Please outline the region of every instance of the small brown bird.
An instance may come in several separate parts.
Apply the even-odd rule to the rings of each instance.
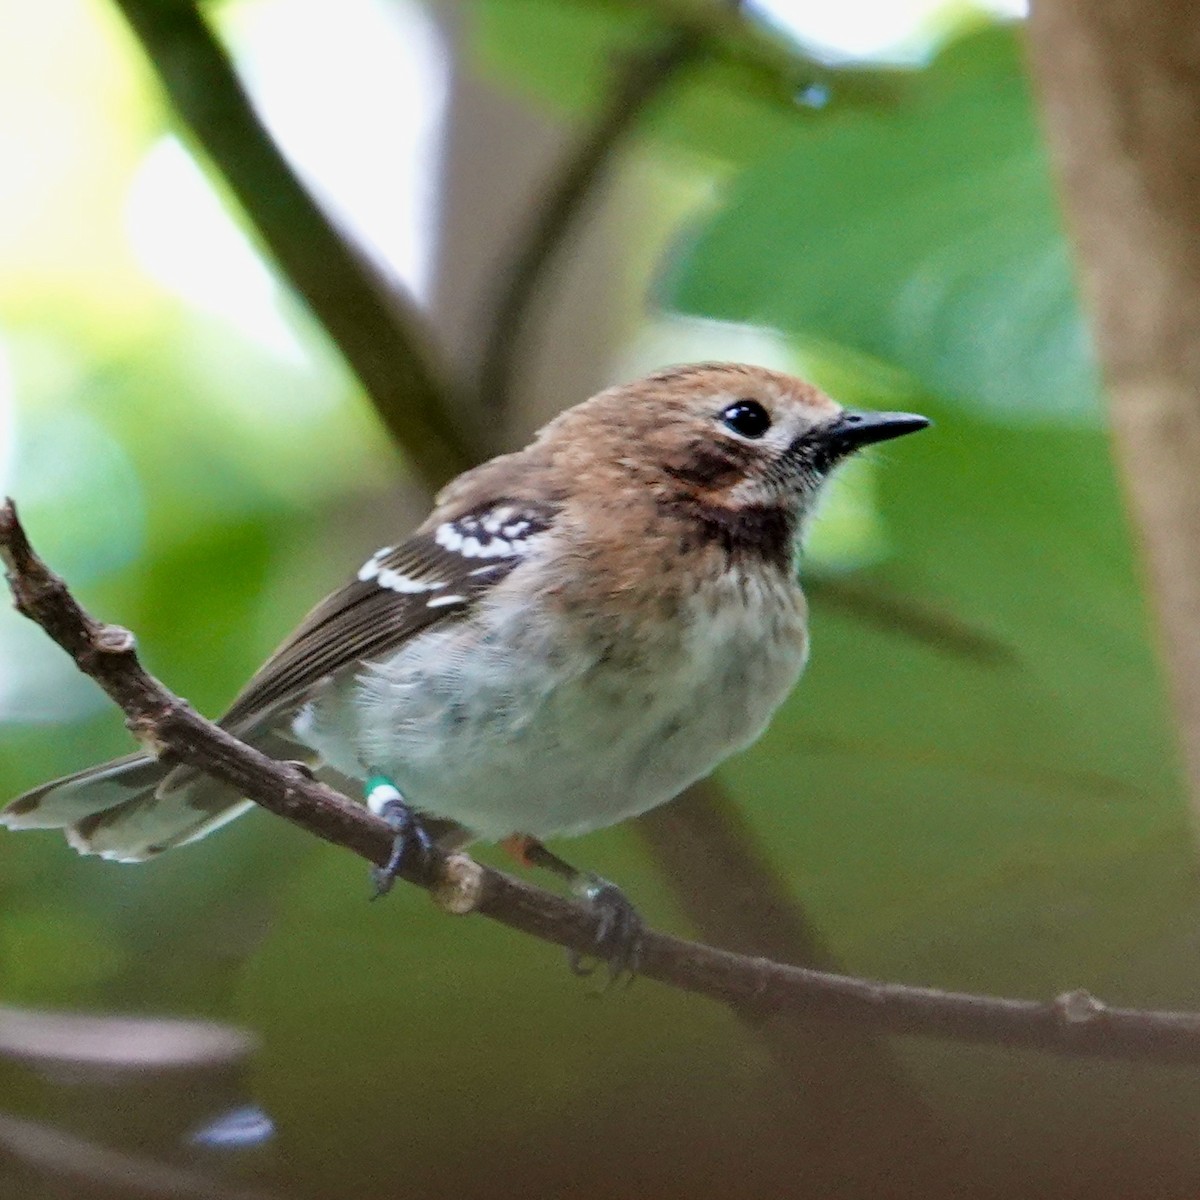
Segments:
[[[594,396],[551,421],[525,450],[493,459],[447,485],[427,520],[406,540],[373,553],[351,581],[320,604],[250,681],[220,723],[236,736],[279,758],[304,758],[367,784],[367,800],[398,831],[394,862],[377,877],[383,891],[405,855],[422,852],[431,837],[458,846],[476,837],[504,842],[520,859],[556,870],[604,912],[598,953],[618,971],[635,965],[638,922],[618,888],[569,866],[540,845],[543,838],[576,835],[632,817],[664,802],[757,738],[804,668],[807,653],[806,606],[797,575],[799,545],[820,488],[835,466],[858,448],[925,428],[920,415],[849,411],[799,379],[748,365],[702,364],[669,369]],[[62,827],[77,850],[123,861],[138,861],[199,838],[244,811],[248,804],[209,777],[136,754],[29,791],[0,814],[12,829]]]

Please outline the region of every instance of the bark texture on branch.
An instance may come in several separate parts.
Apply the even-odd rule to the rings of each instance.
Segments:
[[[1064,994],[1049,1002],[993,997],[872,981],[737,954],[647,930],[639,967],[645,977],[767,1017],[779,1013],[846,1022],[894,1033],[948,1037],[971,1042],[1101,1057],[1200,1064],[1200,1013],[1110,1009],[1083,991]],[[124,711],[131,730],[147,748],[210,773],[275,814],[374,863],[387,862],[393,835],[385,822],[289,764],[274,760],[243,744],[197,713],[141,668],[130,631],[96,621],[77,604],[64,582],[49,570],[32,549],[10,500],[0,506],[0,555],[17,610],[41,626]],[[594,946],[598,919],[593,911],[458,855],[436,855],[428,869],[406,869],[401,877],[430,891],[444,911],[459,914],[477,912],[527,934],[585,954]]]
[[[1168,0],[1136,6],[1121,0],[1033,0],[1029,32],[1032,63],[1070,227],[1077,244],[1080,274],[1107,385],[1117,448],[1146,563],[1172,687],[1193,803],[1200,806],[1200,165],[1200,26],[1192,0]]]

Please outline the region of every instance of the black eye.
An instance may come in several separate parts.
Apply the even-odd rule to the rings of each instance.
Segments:
[[[751,399],[742,399],[731,404],[721,412],[721,418],[726,427],[742,436],[754,439],[761,438],[771,426],[771,418],[767,411],[758,401]]]

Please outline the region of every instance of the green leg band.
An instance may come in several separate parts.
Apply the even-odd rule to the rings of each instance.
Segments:
[[[364,796],[366,804],[371,811],[379,815],[389,803],[403,802],[403,797],[399,790],[391,780],[381,775],[372,775],[364,782]]]

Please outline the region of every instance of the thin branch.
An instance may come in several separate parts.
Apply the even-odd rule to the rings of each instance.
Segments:
[[[641,974],[651,979],[766,1016],[784,1012],[857,1024],[894,1033],[947,1037],[974,1043],[1033,1048],[1073,1055],[1200,1064],[1200,1013],[1110,1009],[1081,990],[1044,1002],[943,991],[827,973],[737,954],[649,930],[642,949]],[[378,865],[386,861],[393,837],[386,823],[291,765],[266,757],[200,716],[140,667],[131,632],[91,618],[33,551],[10,500],[0,507],[0,553],[17,610],[41,626],[124,711],[130,728],[146,748],[205,771],[277,815]],[[546,892],[459,855],[438,855],[427,871],[408,868],[402,877],[428,890],[442,909],[457,914],[476,912],[529,935],[587,954],[594,944],[598,918],[586,907]]]
[[[531,312],[553,258],[569,240],[572,226],[584,211],[619,148],[647,110],[675,80],[683,68],[697,58],[702,40],[690,32],[674,32],[657,44],[633,52],[606,95],[600,111],[550,173],[548,182],[541,188],[528,225],[516,234],[509,264],[501,269],[499,291],[489,308],[490,316],[480,357],[477,386],[479,403],[494,413],[505,414],[510,407],[523,343],[530,324]]]
[[[284,275],[310,307],[359,380],[397,444],[408,452],[412,468],[434,489],[471,464],[475,456],[470,440],[452,418],[452,389],[436,361],[423,319],[413,300],[385,280],[321,208],[296,175],[258,117],[227,56],[199,11],[190,3],[164,3],[160,0],[116,0],[181,120],[228,183]]]

